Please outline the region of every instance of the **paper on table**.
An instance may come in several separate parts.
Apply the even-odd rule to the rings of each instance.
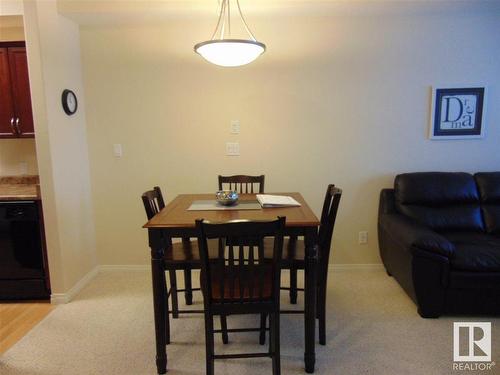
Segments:
[[[266,194],[257,194],[256,197],[259,202],[263,208],[278,207],[293,207],[300,206],[302,205],[293,198],[289,196],[272,195]]]

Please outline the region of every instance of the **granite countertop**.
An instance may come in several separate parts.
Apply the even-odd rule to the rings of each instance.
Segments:
[[[39,177],[27,175],[25,176],[0,176],[0,200],[6,201],[7,200],[41,200],[39,184]]]

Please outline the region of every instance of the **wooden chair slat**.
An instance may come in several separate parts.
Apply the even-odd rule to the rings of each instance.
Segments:
[[[255,267],[256,269],[254,262],[254,248],[251,244],[249,247],[248,262],[249,260],[248,273],[248,291],[250,298],[254,298],[254,284],[255,280],[254,275]]]
[[[235,247],[231,246],[229,248],[229,252],[228,256],[229,260],[229,266],[230,284],[229,282],[230,288],[230,292],[229,294],[231,299],[235,298],[234,297],[235,279],[235,273],[234,252],[234,248]]]
[[[255,193],[254,184],[258,186],[258,193],[264,193],[264,185],[265,177],[264,175],[256,176],[242,175],[224,176],[218,175],[219,190],[224,190],[224,185],[230,189],[228,190],[235,190],[239,193],[242,194]]]

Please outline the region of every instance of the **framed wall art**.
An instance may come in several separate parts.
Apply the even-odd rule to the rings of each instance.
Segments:
[[[456,86],[442,88],[432,87],[432,94],[430,120],[430,131],[429,138],[434,140],[439,139],[466,139],[483,138],[485,134],[485,123],[484,118],[485,112],[486,86]]]

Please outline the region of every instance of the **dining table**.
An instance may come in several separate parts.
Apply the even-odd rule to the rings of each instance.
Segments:
[[[215,223],[219,223],[237,220],[250,220],[269,221],[274,220],[279,216],[286,216],[286,225],[285,236],[303,236],[305,245],[304,318],[304,355],[305,371],[313,374],[315,367],[315,342],[316,308],[318,249],[318,231],[319,221],[300,193],[294,192],[289,193],[274,193],[272,194],[290,196],[300,203],[300,206],[247,209],[243,209],[245,203],[256,202],[256,194],[241,194],[239,199],[242,209],[237,206],[230,209],[217,209],[195,210],[190,209],[193,203],[199,202],[215,201],[215,194],[181,194],[177,196],[143,226],[148,230],[149,246],[151,250],[151,260],[153,287],[154,317],[156,345],[156,363],[158,374],[164,374],[167,370],[167,345],[165,332],[168,321],[167,289],[163,261],[165,253],[169,249],[172,239],[181,238],[197,238],[195,223],[196,219],[203,219]]]

